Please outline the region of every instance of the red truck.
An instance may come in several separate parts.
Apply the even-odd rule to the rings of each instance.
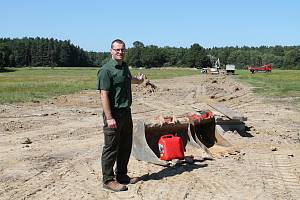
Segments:
[[[248,67],[248,69],[251,73],[260,72],[271,72],[272,70],[271,64],[264,64],[264,65],[260,67],[256,66],[252,66]]]

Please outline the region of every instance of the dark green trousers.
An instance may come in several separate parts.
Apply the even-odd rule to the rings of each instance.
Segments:
[[[101,158],[102,168],[103,181],[104,183],[110,180],[114,179],[115,175],[126,175],[128,171],[127,168],[131,152],[132,144],[132,134],[133,126],[131,112],[130,107],[125,109],[113,110],[112,114],[117,123],[117,128],[109,128],[107,124],[105,116],[103,112],[103,120],[104,124],[103,128],[104,138],[104,145]],[[116,163],[115,174],[113,168]]]

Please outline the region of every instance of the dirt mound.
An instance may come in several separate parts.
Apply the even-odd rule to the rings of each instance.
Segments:
[[[220,74],[218,75],[204,75],[202,76],[201,85],[198,89],[197,91],[198,95],[205,95],[212,99],[215,99],[219,101],[224,101],[239,97],[244,95],[248,92],[246,88],[242,86],[238,83],[233,81],[228,81],[228,79],[226,75]]]
[[[139,92],[143,94],[143,95],[150,94],[151,94],[157,91],[157,86],[154,84],[149,81],[151,80],[146,79],[142,84],[138,85],[133,85],[132,87],[132,91],[135,92]]]

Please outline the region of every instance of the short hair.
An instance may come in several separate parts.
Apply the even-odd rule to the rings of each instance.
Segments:
[[[113,40],[111,44],[111,48],[113,48],[113,44],[116,43],[123,44],[125,48],[125,43],[120,39],[116,39],[114,40]]]

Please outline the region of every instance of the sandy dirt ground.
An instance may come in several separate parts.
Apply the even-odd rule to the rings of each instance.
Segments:
[[[51,199],[162,199],[282,199],[300,199],[300,112],[295,109],[289,99],[268,99],[252,94],[251,87],[237,83],[231,76],[219,75],[197,75],[195,76],[151,81],[158,88],[142,85],[133,87],[133,100],[132,111],[134,119],[142,119],[148,117],[160,115],[175,115],[185,113],[197,108],[214,110],[207,105],[208,101],[221,103],[247,117],[246,126],[246,133],[227,132],[223,135],[233,146],[239,150],[232,154],[220,152],[214,160],[199,160],[192,164],[183,163],[166,167],[156,165],[130,158],[129,171],[130,176],[140,177],[141,181],[136,184],[128,186],[128,191],[116,193],[102,190],[100,159],[103,143],[103,138],[100,100],[97,91],[86,90],[76,94],[57,97],[42,101],[10,105],[0,105],[0,200],[25,199],[34,199],[38,200]]]

